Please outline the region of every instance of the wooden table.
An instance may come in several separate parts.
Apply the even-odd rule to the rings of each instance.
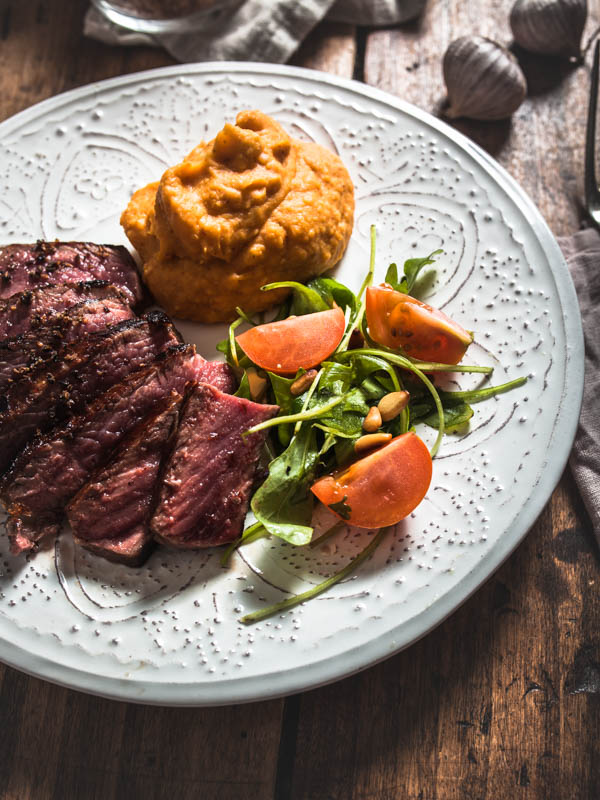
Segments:
[[[568,470],[527,538],[501,569],[452,617],[416,645],[377,666],[334,685],[284,699],[226,708],[177,710],[138,706],[89,697],[0,667],[0,795],[3,800],[94,798],[191,798],[227,800],[311,800],[501,798],[588,800],[600,797],[600,618],[598,549],[572,479]],[[557,236],[574,232],[580,224],[585,107],[589,73],[589,53],[586,66],[577,68],[548,59],[523,57],[531,94],[509,123],[455,123],[501,162],[531,196]],[[388,30],[367,30],[325,23],[315,30],[292,62],[368,82],[434,112],[443,100],[440,59],[450,39],[474,32],[509,41],[508,0],[430,0],[420,21]],[[59,92],[100,79],[173,62],[163,51],[149,48],[119,49],[83,39],[81,31],[86,0],[0,0],[0,114],[3,118]],[[587,33],[600,21],[599,2],[592,0]]]

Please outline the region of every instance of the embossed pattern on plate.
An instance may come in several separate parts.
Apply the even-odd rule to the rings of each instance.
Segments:
[[[219,567],[219,552],[177,553],[158,548],[144,567],[133,569],[111,564],[76,547],[67,534],[28,560],[9,555],[7,536],[0,529],[0,632],[3,659],[14,666],[75,688],[141,702],[189,705],[225,704],[275,696],[324,683],[354,672],[407,646],[452,612],[511,552],[535,520],[559,478],[574,436],[583,383],[582,340],[576,299],[560,252],[536,209],[498,164],[451,128],[415,108],[369,87],[300,69],[241,64],[183,65],[104,82],[48,100],[0,125],[0,242],[51,238],[125,243],[117,220],[132,191],[150,181],[242,109],[256,107],[275,117],[297,137],[316,140],[339,153],[350,171],[357,193],[356,225],[351,243],[336,275],[357,289],[367,267],[369,225],[378,226],[377,279],[381,280],[388,263],[443,248],[429,297],[476,334],[468,360],[494,366],[493,383],[528,374],[526,386],[477,406],[469,432],[445,438],[427,498],[354,576],[314,601],[248,629],[237,622],[239,616],[320,581],[363,547],[368,534],[350,528],[320,552],[259,540],[234,557],[228,570]],[[181,323],[181,331],[209,359],[225,328]],[[477,376],[448,377],[450,386],[476,387]],[[317,523],[330,522],[321,511]]]

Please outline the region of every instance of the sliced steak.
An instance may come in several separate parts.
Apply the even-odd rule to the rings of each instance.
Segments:
[[[16,555],[31,550],[39,540],[49,537],[54,537],[58,534],[60,527],[60,523],[56,518],[50,517],[48,520],[41,517],[34,520],[23,519],[15,517],[9,517],[7,523],[7,530],[11,552]]]
[[[83,542],[75,537],[76,541],[88,550],[111,561],[125,564],[129,566],[138,566],[144,563],[154,548],[156,543],[148,531],[147,526],[141,525],[122,536]]]
[[[82,413],[73,417],[47,434],[38,436],[27,445],[0,481],[0,497],[11,515],[27,521],[27,525],[33,526],[37,517],[46,520],[60,518],[63,507],[90,478],[94,471],[102,467],[110,458],[114,449],[131,430],[156,409],[156,405],[172,395],[185,393],[187,385],[197,380],[199,362],[193,357],[194,349],[189,345],[179,345],[159,356],[152,365],[131,375],[125,380],[101,395]]]
[[[183,397],[177,394],[160,407],[159,411],[136,428],[120,445],[108,464],[94,475],[93,479],[82,488],[68,505],[66,511],[75,539],[84,547],[106,558],[128,564],[139,564],[145,558],[153,541],[148,524],[155,505],[155,495],[160,467],[168,445],[177,428],[178,413]]]
[[[71,307],[52,317],[47,324],[37,329],[0,342],[0,410],[4,408],[1,397],[11,382],[20,379],[41,363],[47,363],[62,345],[68,344],[119,322],[133,317],[134,313],[130,307],[117,298],[108,297],[104,299],[91,299]]]
[[[72,283],[94,279],[106,281],[125,290],[130,295],[133,306],[140,303],[143,297],[143,290],[136,265],[127,249],[121,246],[101,245],[84,242],[55,242],[39,241],[34,244],[14,244],[0,247],[0,297],[6,298],[23,291],[34,289],[42,285]]]
[[[232,369],[226,363],[217,361],[206,361],[202,368],[202,374],[200,380],[205,383],[211,384],[225,393],[233,393],[237,387],[237,381]]]
[[[22,292],[7,299],[0,299],[0,340],[19,336],[28,332],[38,330],[58,314],[73,306],[90,299],[104,300],[109,298],[116,301],[120,301],[123,306],[130,307],[130,296],[122,290],[103,281],[89,281],[84,283],[46,286]]]
[[[258,460],[265,436],[262,431],[243,438],[242,434],[254,425],[272,417],[279,411],[277,406],[261,405],[245,399],[226,394],[207,384],[199,384],[192,390],[181,412],[181,420],[174,444],[174,449],[166,464],[157,509],[149,525],[158,541],[177,548],[196,549],[226,543],[237,537],[241,531],[246,512]]]
[[[133,372],[152,363],[155,358],[169,347],[180,343],[177,333],[166,314],[154,312],[148,319],[138,318],[127,320],[55,352],[54,357],[33,370],[32,374],[10,384],[4,397],[6,408],[0,415],[0,473],[4,471],[23,447],[39,432],[45,432],[55,424],[84,409],[95,396],[121,381]]]

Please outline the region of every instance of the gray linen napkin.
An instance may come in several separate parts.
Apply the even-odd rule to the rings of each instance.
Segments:
[[[201,29],[189,33],[152,36],[134,33],[111,23],[92,7],[87,11],[84,24],[84,34],[109,44],[135,45],[139,44],[162,45],[173,57],[183,62],[222,60],[282,63],[287,61],[313,27],[326,16],[329,20],[364,25],[387,25],[399,23],[418,16],[426,0],[303,0],[246,0],[237,7],[227,8],[211,17]]]
[[[559,239],[559,244],[566,258],[578,297],[582,317],[585,347],[585,380],[582,410],[575,441],[570,458],[570,466],[587,509],[597,538],[600,544],[600,233],[593,228],[580,231],[572,236]]]

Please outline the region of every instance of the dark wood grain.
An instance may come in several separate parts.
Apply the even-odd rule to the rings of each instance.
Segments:
[[[598,632],[600,572],[597,546],[568,471],[526,540],[497,573],[452,617],[410,649],[350,679],[289,699],[220,709],[163,709],[120,703],[82,695],[0,667],[0,799],[9,800],[92,798],[199,798],[301,800],[460,800],[522,798],[529,800],[591,800],[600,796],[600,636]],[[456,122],[456,127],[496,156],[533,197],[555,234],[571,233],[579,226],[587,70],[520,54],[530,84],[530,96],[509,123]],[[446,44],[456,36],[474,31],[509,42],[506,18],[511,2],[430,0],[420,21],[388,30],[368,31],[340,25],[320,24],[293,58],[293,63],[364,80],[438,114],[445,100],[440,63]],[[5,118],[39,100],[92,81],[173,62],[160,48],[109,48],[81,36],[86,2],[0,0],[0,117]],[[592,2],[589,30],[600,20],[598,2]]]

